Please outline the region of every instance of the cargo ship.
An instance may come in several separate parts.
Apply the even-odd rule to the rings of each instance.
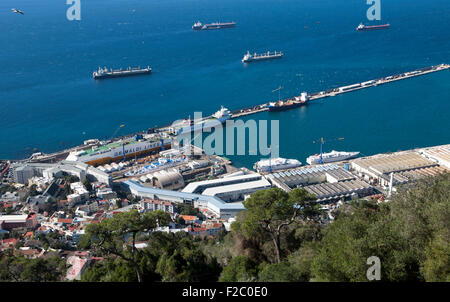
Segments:
[[[245,54],[242,60],[243,63],[247,63],[249,62],[265,60],[270,59],[280,58],[284,55],[283,54],[281,51],[279,52],[276,51],[272,53],[269,51],[265,53],[259,54],[253,53],[255,54],[250,54],[249,50],[247,53],[248,54]]]
[[[281,170],[289,169],[298,167],[302,165],[301,162],[295,159],[275,158],[270,158],[272,159],[267,159],[261,160],[255,163],[253,167],[256,171],[261,172],[271,172]]]
[[[360,23],[356,29],[358,31],[374,30],[381,29],[385,29],[390,27],[390,24],[376,25],[372,26],[368,26],[361,23],[361,25]]]
[[[125,70],[120,69],[116,70],[104,68],[103,69],[99,67],[98,70],[93,72],[93,78],[96,79],[114,78],[119,77],[133,76],[136,75],[150,74],[152,70],[150,67],[142,68],[139,67],[135,68],[129,67]]]
[[[171,139],[164,139],[156,134],[144,135],[140,135],[140,134],[133,137],[98,146],[94,146],[90,149],[76,151],[70,152],[66,159],[69,161],[78,161],[95,166],[130,158],[147,154],[169,148],[171,147]]]
[[[306,162],[311,165],[318,164],[329,163],[334,162],[341,161],[354,158],[359,155],[360,152],[346,152],[336,151],[334,150],[328,153],[318,154],[317,154],[310,156],[306,159]]]
[[[183,121],[174,123],[172,126],[172,132],[176,135],[180,135],[195,132],[208,130],[219,125],[221,125],[231,118],[231,112],[225,107],[221,106],[221,109],[215,113],[210,117],[202,119],[195,121],[190,119],[184,119]]]
[[[271,112],[282,111],[295,108],[300,107],[306,104],[308,100],[308,96],[306,92],[303,92],[300,97],[295,97],[292,99],[285,100],[281,100],[277,102],[273,102],[269,103],[268,107],[268,111]]]
[[[235,22],[223,23],[217,22],[209,24],[203,24],[199,21],[192,26],[193,31],[194,30],[208,30],[226,28],[231,28],[235,27],[236,23]]]

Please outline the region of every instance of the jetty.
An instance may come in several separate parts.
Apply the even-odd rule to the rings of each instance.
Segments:
[[[340,87],[323,91],[312,93],[308,95],[308,102],[341,94],[347,93],[358,90],[368,88],[393,82],[407,79],[428,74],[431,73],[450,69],[450,64],[442,64],[433,66],[421,68],[416,70],[386,77],[345,86]],[[247,108],[232,111],[232,118],[237,118],[265,111],[268,111],[268,107],[269,103],[265,103],[259,105]]]

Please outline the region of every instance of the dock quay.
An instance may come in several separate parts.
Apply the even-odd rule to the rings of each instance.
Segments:
[[[407,79],[428,74],[431,73],[450,69],[450,64],[441,64],[433,66],[426,67],[412,71],[377,79],[354,84],[318,92],[312,93],[308,95],[308,102],[328,97],[336,96],[337,95],[347,93],[358,90],[368,88],[393,82]],[[249,115],[254,114],[268,110],[268,103],[263,104],[239,110],[232,111],[232,118],[236,118]]]

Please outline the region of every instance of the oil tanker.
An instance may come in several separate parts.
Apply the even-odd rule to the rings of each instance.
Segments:
[[[209,24],[203,24],[199,21],[192,26],[193,31],[194,30],[208,30],[226,28],[231,28],[235,27],[236,23],[235,22],[223,23],[217,22]]]
[[[390,24],[377,25],[369,26],[365,25],[361,23],[356,29],[358,31],[376,30],[379,29],[385,29],[390,27]]]
[[[294,97],[293,99],[283,100],[276,102],[269,103],[268,107],[268,111],[271,112],[282,111],[295,108],[302,106],[306,104],[308,100],[307,92],[303,92],[300,97]]]
[[[150,74],[152,70],[150,67],[142,68],[138,67],[136,68],[128,67],[125,71],[121,68],[117,70],[109,69],[105,67],[103,69],[99,67],[98,70],[93,72],[93,78],[96,79],[101,79],[112,78],[121,77],[132,76],[137,75]]]

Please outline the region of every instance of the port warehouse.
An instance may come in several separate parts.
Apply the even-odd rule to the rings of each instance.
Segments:
[[[302,188],[313,194],[317,197],[317,201],[322,203],[331,202],[336,200],[360,197],[366,196],[374,191],[371,185],[356,179],[356,177],[343,168],[333,164],[326,164],[314,166],[298,168],[291,170],[280,172],[267,174],[266,176],[274,186],[278,187],[289,193],[293,188]]]
[[[429,148],[398,152],[391,154],[381,154],[368,157],[359,158],[351,161],[352,168],[359,177],[369,182],[375,181],[383,187],[389,187],[391,172],[393,177],[393,185],[396,185],[429,176],[434,176],[443,173],[450,172],[449,168],[450,150],[450,145],[446,145]]]
[[[181,192],[189,193],[202,194],[204,190],[211,188],[236,184],[257,181],[262,179],[262,175],[255,173],[253,174],[243,175],[227,177],[211,180],[201,181],[188,184]]]

